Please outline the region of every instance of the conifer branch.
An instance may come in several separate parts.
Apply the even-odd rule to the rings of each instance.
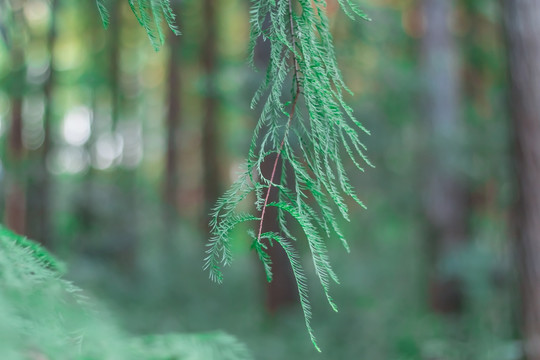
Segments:
[[[296,48],[296,37],[294,28],[293,13],[292,4],[292,0],[288,0],[289,10],[289,15],[290,29],[292,41],[293,54],[294,68],[294,77],[296,84],[296,93],[294,97],[294,104],[296,104],[297,99],[300,93],[299,71],[299,66],[297,56],[294,51]],[[293,114],[294,110],[290,112]],[[292,119],[292,114],[291,116]],[[290,118],[289,121],[290,123]],[[294,105],[293,108],[294,109]]]
[[[273,185],[277,167],[284,144],[285,140],[288,135],[292,119],[294,115],[299,95],[300,95],[299,70],[297,56],[293,51],[294,73],[294,81],[296,85],[295,93],[293,96],[293,101],[287,124],[286,129],[273,165],[270,181],[267,190],[262,210],[257,239],[260,244],[265,214],[271,190]],[[296,48],[296,40],[292,12],[292,1],[288,0],[289,6],[290,32],[291,31],[292,44],[293,50]]]
[[[311,324],[311,308],[308,297],[307,280],[302,268],[299,256],[291,242],[297,240],[288,227],[287,217],[298,223],[305,236],[319,281],[332,309],[337,312],[337,307],[330,294],[330,282],[340,283],[330,261],[325,238],[337,237],[348,252],[349,247],[338,223],[336,213],[349,221],[348,206],[345,201],[345,195],[364,207],[349,180],[341,154],[344,150],[357,169],[364,171],[359,160],[371,167],[358,133],[370,134],[355,117],[351,108],[345,102],[343,94],[348,91],[337,64],[333,43],[325,10],[326,0],[297,0],[300,10],[294,13],[292,0],[252,0],[253,4],[250,13],[251,32],[249,45],[251,63],[258,38],[270,43],[269,61],[265,78],[252,100],[252,108],[266,95],[259,120],[256,126],[249,151],[246,170],[216,204],[210,223],[211,231],[204,268],[209,270],[210,278],[218,282],[223,280],[221,266],[228,266],[232,261],[231,232],[238,224],[249,221],[258,221],[258,232],[249,231],[253,241],[252,246],[263,264],[268,282],[272,280],[271,259],[268,253],[268,246],[280,246],[287,255],[295,277],[307,330],[315,347],[319,350]],[[276,207],[280,232],[262,232],[267,207]],[[251,192],[256,194],[255,206],[260,216],[238,212],[237,207]],[[293,78],[292,101],[284,103],[282,99],[286,80],[291,73]],[[343,0],[339,2],[347,13],[360,17],[364,14],[349,0]],[[269,180],[262,173],[262,163],[272,154],[276,154]],[[277,180],[277,170],[280,160],[292,169],[294,176],[289,182],[284,170]],[[270,202],[270,192],[277,191],[277,202]],[[262,243],[263,238],[268,241],[268,245]],[[290,113],[285,110],[290,105]]]
[[[171,5],[170,0],[128,0],[130,8],[140,25],[144,28],[155,51],[159,50],[160,46],[164,44],[165,40],[165,36],[162,29],[163,18],[167,25],[174,34],[178,36],[180,32],[175,22],[176,16],[173,12]],[[104,28],[108,28],[110,21],[110,14],[103,0],[95,0]]]

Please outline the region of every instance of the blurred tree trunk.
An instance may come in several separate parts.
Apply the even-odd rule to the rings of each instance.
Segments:
[[[89,53],[92,57],[90,68],[93,75],[89,81],[90,89],[90,110],[91,114],[90,121],[90,132],[89,137],[84,146],[85,151],[89,156],[91,160],[93,148],[95,145],[98,117],[97,115],[99,110],[98,101],[98,96],[100,81],[105,68],[103,60],[104,49],[99,50],[99,40],[98,33],[102,31],[103,27],[100,18],[94,16],[91,22],[91,49]],[[85,201],[79,201],[76,210],[76,215],[80,220],[80,224],[83,236],[89,233],[95,221],[95,205],[94,192],[95,170],[91,161],[84,177],[84,182],[82,186]],[[88,4],[92,6],[95,4]]]
[[[180,65],[180,36],[176,36],[171,31],[169,34],[169,51],[168,76],[168,107],[166,123],[167,134],[165,179],[163,193],[165,223],[168,241],[170,243],[172,239],[173,231],[177,217],[177,201],[179,190],[178,182],[179,180],[178,168],[179,156],[179,128],[181,121],[181,98],[180,94],[181,90]],[[179,14],[179,9],[178,2],[172,2],[173,9],[175,14]]]
[[[25,181],[25,170],[23,162],[25,153],[22,139],[23,127],[22,109],[25,78],[25,61],[22,46],[22,5],[16,2],[12,2],[13,15],[18,25],[13,31],[14,33],[11,43],[11,62],[12,72],[10,97],[11,95],[11,122],[8,137],[6,155],[6,162],[9,172],[6,193],[4,220],[7,227],[19,234],[25,234],[26,230],[26,206]]]
[[[517,181],[519,188],[515,214],[517,262],[520,272],[520,277],[522,308],[522,329],[527,360],[540,360],[540,2],[536,0],[504,0],[504,8],[510,78],[510,108],[514,134],[514,146]]]
[[[11,123],[9,135],[7,154],[11,172],[7,189],[5,208],[5,223],[8,228],[19,234],[25,234],[26,228],[26,206],[24,180],[24,170],[22,162],[24,158],[24,150],[22,140],[22,99],[17,94],[13,94],[11,101]]]
[[[109,83],[111,98],[111,106],[112,128],[114,133],[117,129],[120,108],[119,103],[119,94],[120,46],[121,9],[121,5],[118,1],[114,1],[110,7],[110,23],[108,32],[110,37],[109,50],[110,48],[109,69]]]
[[[50,178],[46,162],[50,152],[51,143],[50,136],[50,131],[52,119],[53,105],[54,66],[54,46],[56,38],[56,16],[58,4],[58,0],[52,0],[50,6],[51,16],[49,33],[47,37],[47,50],[50,55],[49,68],[48,76],[44,84],[44,111],[43,120],[44,136],[43,143],[37,154],[38,156],[37,162],[32,170],[32,175],[30,180],[28,208],[28,235],[32,238],[39,241],[44,245],[51,247],[50,218]]]
[[[108,70],[107,48],[102,46],[102,36],[109,36],[108,32],[104,32],[100,16],[90,16],[89,23],[90,41],[87,54],[91,59],[89,62],[87,70],[91,76],[88,78],[89,91],[89,99],[88,104],[90,112],[90,122],[89,137],[84,144],[84,151],[88,156],[89,161],[88,168],[84,175],[83,183],[81,185],[79,201],[76,201],[73,215],[78,219],[78,233],[77,240],[72,243],[76,246],[72,250],[76,252],[84,252],[84,248],[89,241],[91,232],[95,227],[97,218],[96,208],[97,204],[96,197],[96,172],[93,161],[94,154],[93,153],[96,143],[98,124],[100,120],[99,112],[100,108],[99,94],[102,89],[103,79],[107,78],[106,73]],[[82,9],[82,11],[95,11],[95,3],[88,3]]]
[[[430,229],[428,240],[431,266],[429,285],[430,304],[434,311],[445,313],[457,313],[462,310],[464,301],[462,285],[458,277],[441,270],[450,257],[454,257],[466,240],[467,197],[459,169],[461,159],[460,152],[462,134],[461,111],[459,96],[460,75],[456,60],[456,46],[449,26],[454,2],[447,0],[424,0],[422,6],[424,25],[424,34],[421,41],[422,65],[425,88],[423,110],[426,121],[429,143],[427,177],[427,184],[424,201],[424,207]]]
[[[216,39],[217,33],[216,4],[216,0],[203,0],[203,13],[204,35],[202,47],[202,54],[201,61],[203,65],[205,85],[204,89],[203,110],[202,135],[203,177],[203,182],[205,198],[205,205],[203,218],[206,226],[209,214],[214,203],[221,194],[221,182],[219,156],[219,138],[217,135],[217,129],[219,125],[216,120],[218,108],[218,96],[216,84],[216,62],[217,54]]]
[[[279,309],[298,302],[298,294],[294,277],[287,255],[280,246],[275,245],[267,249],[272,261],[272,266],[273,278],[272,282],[266,284],[266,304],[268,312],[273,312]],[[256,66],[260,69],[265,69],[268,64],[271,50],[269,41],[263,41],[260,37],[255,48],[254,61]],[[278,223],[278,217],[277,208],[273,207],[267,207],[265,211],[265,217],[262,232],[270,232],[281,233]],[[275,160],[275,154],[268,155],[261,165],[262,176],[270,180]],[[269,202],[275,202],[279,201],[277,189],[275,187],[270,191]],[[277,165],[275,179],[280,179],[282,174],[282,159],[280,158]],[[268,16],[265,20],[266,28],[270,26],[270,19]],[[260,74],[265,74],[265,71],[261,71]],[[287,174],[290,180],[292,175]],[[260,265],[258,259],[256,264]],[[266,279],[265,275],[260,277]],[[263,81],[262,76],[260,81]]]
[[[268,246],[268,253],[272,260],[272,264],[273,280],[267,284],[266,291],[266,299],[267,309],[272,312],[290,304],[298,303],[298,295],[293,273],[287,256],[283,249],[277,245],[273,246]],[[263,224],[262,233],[269,232],[281,233],[278,221],[278,212],[276,207],[267,207],[265,211],[265,218]],[[262,164],[261,169],[262,173],[265,178],[270,179],[271,177],[276,154],[273,154],[266,157]],[[272,187],[269,197],[269,203],[279,201],[277,188]],[[280,179],[282,174],[282,160],[280,157],[276,170],[275,179]]]
[[[123,202],[124,209],[122,214],[118,214],[119,218],[119,225],[116,229],[116,248],[118,252],[116,259],[122,271],[132,277],[135,273],[137,256],[138,236],[137,205],[136,170],[124,168],[119,164],[114,164],[117,166],[115,170],[118,181],[117,193],[118,201]],[[119,135],[120,116],[122,108],[126,106],[125,98],[121,96],[120,82],[121,84],[121,57],[122,43],[121,39],[122,17],[122,8],[126,3],[117,1],[111,4],[109,34],[110,32],[110,55],[109,82],[111,98],[111,113],[112,125],[111,129],[112,133],[115,137]],[[123,138],[123,155],[127,140]],[[133,107],[137,104],[131,104]]]

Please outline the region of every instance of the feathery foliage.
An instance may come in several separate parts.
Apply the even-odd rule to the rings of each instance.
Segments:
[[[354,116],[352,108],[345,102],[344,93],[351,93],[345,84],[338,66],[325,8],[326,0],[253,0],[251,9],[250,62],[253,66],[255,45],[258,39],[269,42],[271,50],[265,79],[253,97],[252,108],[262,101],[262,111],[254,132],[245,169],[235,183],[216,203],[210,224],[212,230],[204,266],[214,281],[221,282],[223,278],[221,266],[229,265],[232,260],[230,233],[238,224],[249,221],[257,223],[257,233],[251,232],[253,246],[264,266],[268,281],[272,280],[271,261],[266,248],[277,244],[283,248],[288,257],[295,276],[308,332],[315,347],[320,351],[310,324],[311,315],[306,278],[293,243],[296,239],[290,229],[290,222],[295,221],[301,226],[309,247],[317,274],[331,308],[337,312],[337,307],[330,294],[330,282],[339,282],[329,260],[325,239],[336,235],[348,252],[350,248],[338,225],[336,212],[349,221],[346,195],[363,207],[346,174],[343,157],[348,156],[360,171],[364,171],[363,164],[373,166],[365,155],[366,148],[360,139],[359,133],[370,134]],[[280,233],[262,231],[267,207],[277,207]],[[237,212],[237,205],[251,193],[255,193],[258,216]],[[370,20],[351,0],[338,0],[348,17]],[[274,158],[273,169],[269,179],[262,174],[261,165],[271,154]],[[269,202],[271,189],[278,192],[279,201]],[[285,166],[290,166],[295,174],[291,179],[287,179]],[[281,166],[281,177],[276,176],[278,166]],[[292,85],[288,94],[288,84]]]
[[[64,266],[39,245],[0,226],[0,351],[3,359],[17,360],[30,359],[139,359],[143,360],[178,359],[247,360],[251,358],[245,346],[229,335],[220,332],[207,334],[171,334],[131,338],[117,327],[108,314],[83,294],[81,290],[61,277]]]
[[[165,22],[172,32],[176,35],[180,35],[176,22],[176,17],[171,5],[171,0],[127,0],[132,11],[139,23],[145,30],[155,51],[159,50],[160,46],[164,44],[165,40],[165,35],[163,29],[163,22]],[[96,4],[104,27],[107,28],[110,23],[110,15],[106,5],[107,0],[96,0]]]

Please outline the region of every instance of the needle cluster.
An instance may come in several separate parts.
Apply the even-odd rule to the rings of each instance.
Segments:
[[[127,0],[132,11],[139,23],[145,30],[153,47],[157,51],[165,41],[165,35],[163,29],[164,22],[175,35],[181,35],[175,22],[176,16],[173,11],[171,4],[171,0]],[[96,0],[97,7],[104,27],[107,28],[110,23],[110,14],[106,4],[108,0]]]
[[[255,250],[264,266],[268,281],[272,281],[272,260],[267,251],[269,246],[281,246],[288,256],[296,281],[308,332],[315,347],[319,350],[310,322],[311,314],[306,277],[293,242],[299,241],[291,229],[291,223],[296,222],[302,230],[301,238],[307,242],[318,277],[331,308],[337,312],[337,307],[330,294],[330,282],[340,283],[329,260],[326,239],[337,237],[348,252],[350,248],[337,222],[337,214],[349,221],[347,197],[365,207],[354,191],[344,166],[344,158],[349,158],[362,173],[365,165],[372,166],[365,153],[366,148],[358,135],[370,133],[355,117],[352,108],[345,102],[344,93],[350,93],[338,67],[327,16],[325,0],[253,0],[250,15],[251,28],[250,43],[251,61],[253,65],[255,46],[260,39],[270,42],[270,56],[265,79],[253,97],[252,108],[262,101],[262,111],[254,132],[245,169],[237,180],[215,205],[210,223],[212,232],[208,245],[205,267],[214,281],[223,282],[221,267],[232,263],[231,232],[238,225],[245,222],[254,222],[258,231],[250,233]],[[263,232],[266,210],[270,207],[277,208],[280,232]],[[352,18],[369,18],[349,0],[339,0],[340,4],[345,13]],[[256,194],[254,213],[239,212],[238,205],[251,194]],[[274,160],[271,176],[262,174],[261,165],[270,158]],[[268,201],[272,190],[277,191],[278,201]],[[290,167],[294,175],[288,178],[286,167]]]

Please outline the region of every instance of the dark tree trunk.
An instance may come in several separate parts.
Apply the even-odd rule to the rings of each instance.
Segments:
[[[10,163],[11,174],[8,185],[7,190],[5,208],[5,222],[6,226],[15,232],[21,234],[25,234],[26,230],[26,208],[24,178],[22,163],[24,155],[24,150],[22,140],[22,99],[15,94],[11,101],[11,125],[9,135],[7,155]]]
[[[180,37],[175,35],[171,32],[169,38],[169,46],[168,83],[168,108],[166,122],[167,135],[166,156],[166,164],[163,194],[165,224],[168,235],[168,239],[172,239],[172,234],[177,216],[177,201],[179,189],[178,183],[179,179],[178,169],[179,155],[179,128],[181,121],[181,98],[180,93],[181,89],[180,66]],[[173,4],[173,9],[177,15],[179,6]]]
[[[522,307],[522,329],[527,360],[540,360],[540,3],[536,0],[504,0],[504,10],[507,40],[510,80],[510,108],[514,134],[514,143],[515,161],[518,189],[518,198],[515,215],[517,263],[520,271],[520,276]]]
[[[423,0],[424,35],[421,41],[422,63],[425,91],[423,108],[429,142],[427,180],[424,206],[430,229],[428,240],[430,251],[430,304],[435,311],[443,313],[459,313],[463,306],[463,290],[459,278],[439,271],[441,264],[456,253],[466,240],[466,223],[467,201],[464,184],[459,171],[462,135],[459,93],[459,80],[460,75],[456,61],[456,47],[450,28],[450,17],[452,13],[453,1],[445,0]]]
[[[28,222],[28,232],[30,237],[41,242],[44,245],[51,247],[50,210],[50,177],[47,169],[46,162],[50,152],[51,145],[50,132],[53,110],[54,61],[54,45],[56,38],[56,16],[58,0],[51,0],[51,20],[49,33],[47,39],[47,48],[50,55],[49,74],[45,82],[43,91],[45,107],[43,119],[44,135],[43,143],[37,154],[38,158],[30,180],[29,198],[28,213],[29,217]]]
[[[100,103],[98,100],[98,96],[102,79],[108,77],[104,74],[108,70],[107,63],[108,57],[104,56],[109,50],[101,46],[101,37],[103,33],[103,27],[100,16],[92,16],[90,20],[90,26],[89,31],[91,32],[88,55],[92,58],[89,70],[95,75],[88,80],[90,92],[89,97],[90,121],[90,126],[89,137],[84,146],[84,150],[91,160],[96,138],[98,134],[96,130],[100,128],[98,124],[100,117],[98,114],[100,110]],[[80,193],[83,198],[78,200],[75,205],[74,214],[78,219],[79,227],[79,235],[73,243],[76,247],[73,251],[84,252],[84,247],[88,242],[89,236],[96,223],[96,193],[97,187],[95,187],[96,171],[91,161],[85,174]],[[95,10],[95,3],[88,3],[85,8],[86,11]]]
[[[4,221],[7,227],[20,234],[25,234],[26,230],[26,213],[25,172],[23,161],[25,154],[22,137],[23,127],[22,108],[25,78],[24,55],[20,43],[22,36],[20,36],[21,29],[17,28],[11,43],[11,48],[12,78],[10,91],[11,101],[11,122],[8,137],[6,155],[7,162],[6,162],[9,172],[7,179]],[[15,22],[21,25],[22,21],[22,6],[13,6]]]
[[[217,130],[218,124],[216,120],[218,108],[218,97],[215,78],[217,53],[216,42],[217,31],[216,10],[216,2],[213,0],[203,0],[204,38],[202,46],[202,56],[201,60],[203,65],[205,84],[203,106],[202,139],[203,175],[203,182],[205,198],[205,213],[203,218],[207,224],[208,215],[214,203],[221,194],[221,181],[219,160],[218,156],[219,152],[219,139]]]
[[[277,245],[272,246],[268,246],[268,253],[271,257],[272,263],[273,281],[267,284],[266,293],[266,300],[267,308],[271,313],[290,304],[298,303],[298,295],[293,273],[287,256],[283,249]],[[265,216],[263,224],[262,233],[270,232],[281,233],[278,223],[278,213],[276,207],[267,207],[265,211]],[[262,173],[265,178],[270,179],[275,161],[276,155],[272,154],[265,159],[261,167]],[[273,187],[269,196],[269,203],[279,201],[277,188]],[[282,174],[282,161],[280,158],[276,170],[275,179],[280,179]]]
[[[122,214],[118,214],[121,225],[117,227],[117,248],[116,260],[120,268],[127,276],[135,276],[138,245],[137,197],[136,180],[136,174],[135,170],[124,168],[120,166],[114,169],[118,180],[117,194],[119,201],[123,202],[124,209]],[[121,36],[122,20],[122,8],[125,4],[124,2],[116,1],[111,3],[109,35],[110,39],[109,47],[110,51],[109,66],[109,81],[111,100],[111,116],[112,122],[111,131],[116,136],[119,130],[121,112],[126,106],[125,98],[121,96],[121,62],[122,40]],[[125,145],[127,140],[123,140]],[[131,104],[133,107],[137,104]]]
[[[273,312],[279,309],[298,302],[298,294],[294,277],[287,255],[280,246],[275,245],[270,247],[268,252],[272,261],[273,281],[266,284],[266,304],[268,312]],[[262,41],[259,37],[255,50],[254,59],[256,66],[260,69],[264,69],[268,64],[271,50],[269,41]],[[278,223],[277,208],[273,207],[267,207],[265,211],[265,217],[262,232],[281,232]],[[270,180],[276,155],[268,155],[261,165],[261,170],[264,177]],[[282,174],[282,159],[280,158],[277,165],[274,179],[280,179]],[[279,201],[277,190],[274,186],[270,193],[269,202]],[[265,27],[270,27],[270,17],[265,18]],[[287,173],[289,180],[293,176]],[[266,73],[261,70],[260,74]],[[265,278],[262,274],[260,278]],[[264,81],[261,77],[260,81]]]
[[[118,123],[120,110],[119,97],[119,93],[120,47],[121,5],[119,1],[115,1],[111,4],[110,17],[110,26],[108,31],[110,38],[109,48],[110,50],[109,79],[109,83],[111,98],[111,106],[112,128],[113,132],[116,131]]]

